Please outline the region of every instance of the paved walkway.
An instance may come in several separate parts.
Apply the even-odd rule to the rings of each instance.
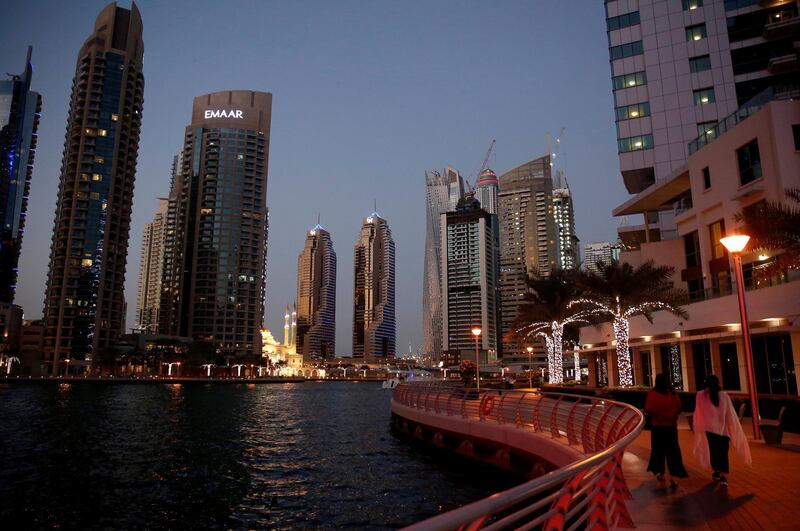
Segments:
[[[643,432],[625,453],[624,472],[628,485],[634,497],[628,504],[638,529],[651,530],[680,529],[701,530],[765,530],[800,529],[800,435],[784,434],[783,445],[779,447],[768,446],[761,442],[750,441],[753,460],[753,467],[745,466],[731,448],[731,472],[728,477],[730,485],[725,488],[710,480],[710,472],[701,470],[692,452],[693,435],[683,419],[679,431],[679,438],[689,478],[681,481],[675,492],[655,480],[654,476],[646,471],[650,450],[650,432]],[[747,422],[744,430],[752,436],[752,429]]]

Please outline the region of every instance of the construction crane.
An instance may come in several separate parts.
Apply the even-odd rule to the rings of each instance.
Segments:
[[[468,195],[474,196],[474,191],[481,174],[487,169],[488,164],[491,154],[496,143],[496,139],[493,139],[490,144],[483,161],[481,166],[477,172],[477,174],[473,173],[467,180],[466,182],[468,189]],[[472,176],[475,175],[475,185],[472,184]]]

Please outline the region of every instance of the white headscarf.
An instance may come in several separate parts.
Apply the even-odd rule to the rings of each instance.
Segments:
[[[693,419],[694,439],[694,453],[703,468],[710,469],[710,460],[709,449],[705,432],[710,432],[719,435],[729,437],[734,448],[739,456],[746,464],[751,465],[752,461],[748,442],[735,411],[731,400],[727,393],[719,391],[719,406],[714,406],[706,389],[696,394],[696,406]]]

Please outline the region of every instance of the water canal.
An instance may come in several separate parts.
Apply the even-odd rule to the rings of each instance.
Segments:
[[[0,386],[0,520],[7,529],[24,527],[73,529],[200,528],[396,528],[472,501],[513,484],[513,480],[487,469],[410,444],[389,432],[389,391],[380,388],[380,383],[308,382],[299,384],[247,385],[180,384],[176,385],[69,384]]]

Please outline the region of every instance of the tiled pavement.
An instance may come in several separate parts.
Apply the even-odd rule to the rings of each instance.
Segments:
[[[800,435],[785,434],[782,447],[768,446],[761,442],[750,441],[753,463],[752,467],[745,466],[731,448],[731,473],[728,478],[730,484],[726,489],[711,481],[710,472],[701,470],[692,452],[694,434],[682,419],[679,435],[684,461],[690,477],[681,481],[675,492],[655,480],[654,476],[646,471],[650,450],[650,432],[643,432],[626,452],[623,466],[625,477],[634,499],[627,503],[638,529],[651,530],[682,529],[703,530],[800,530]],[[744,430],[752,436],[752,429],[748,421]]]

